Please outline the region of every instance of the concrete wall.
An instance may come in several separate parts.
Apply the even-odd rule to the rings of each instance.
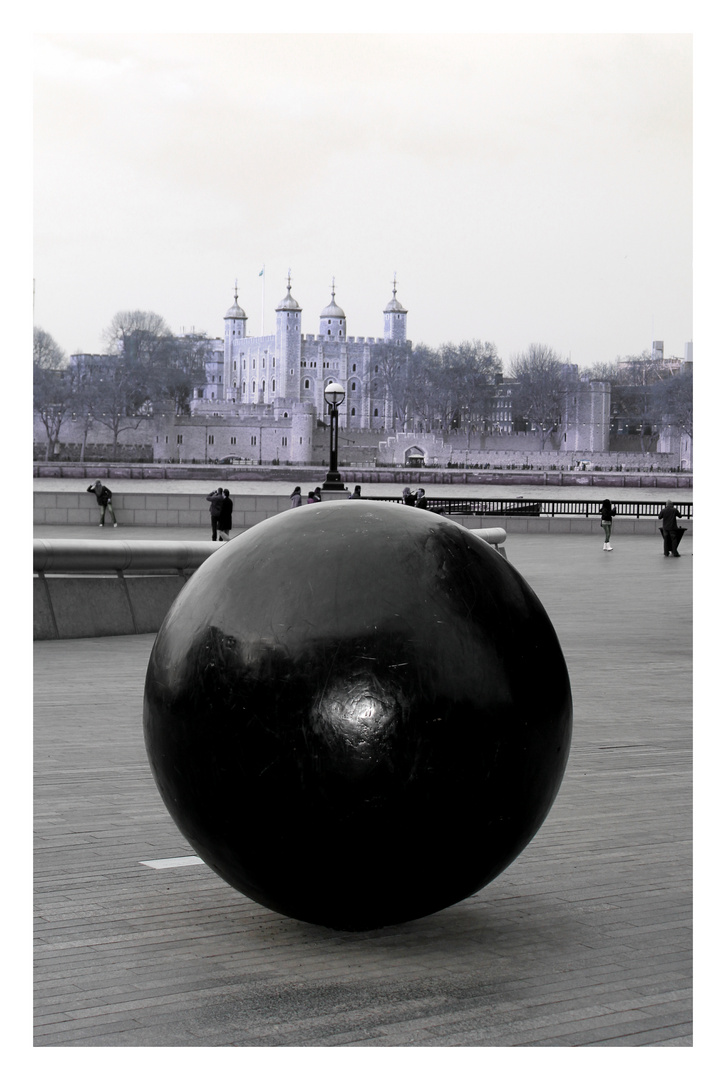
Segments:
[[[118,493],[113,496],[113,506],[119,524],[134,526],[208,527],[210,522],[209,505],[204,495],[186,494],[166,494]],[[98,524],[100,518],[100,510],[93,495],[82,490],[77,492],[51,492],[35,491],[33,499],[33,524],[86,525]],[[233,528],[238,529],[248,528],[290,507],[289,496],[250,496],[234,496]],[[107,512],[106,523],[111,520]],[[112,480],[108,485],[113,490]]]

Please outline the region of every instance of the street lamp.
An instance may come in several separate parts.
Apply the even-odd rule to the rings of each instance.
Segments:
[[[331,382],[324,388],[324,398],[328,406],[328,410],[331,418],[330,451],[330,467],[325,481],[322,486],[323,491],[344,491],[345,487],[337,468],[338,434],[338,406],[342,404],[345,398],[345,390],[339,383]]]

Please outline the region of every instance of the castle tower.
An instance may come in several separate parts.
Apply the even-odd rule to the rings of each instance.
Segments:
[[[224,348],[224,383],[225,397],[231,399],[236,396],[233,384],[235,380],[233,373],[233,353],[238,355],[239,349],[238,341],[246,337],[246,323],[247,317],[244,311],[238,304],[237,282],[235,282],[234,301],[233,305],[229,308],[224,317],[225,325]]]
[[[276,317],[275,354],[278,359],[278,372],[279,384],[275,396],[299,402],[300,388],[301,341],[301,307],[291,295],[291,277],[288,271],[287,293],[276,308]]]
[[[397,298],[396,276],[394,273],[393,288],[393,297],[384,310],[384,330],[383,337],[386,342],[405,343],[407,339],[407,311]]]
[[[335,302],[334,277],[331,288],[331,303],[320,313],[320,324],[319,333],[321,337],[337,341],[344,340],[347,334],[345,312]]]

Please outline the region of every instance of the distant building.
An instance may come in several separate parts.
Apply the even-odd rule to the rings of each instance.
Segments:
[[[345,311],[338,305],[333,281],[330,303],[320,312],[317,334],[302,333],[302,309],[292,295],[289,274],[286,294],[276,308],[275,333],[261,336],[247,336],[247,315],[239,304],[236,287],[233,303],[224,316],[224,338],[212,342],[207,367],[207,384],[198,389],[191,404],[192,416],[212,415],[230,418],[258,415],[260,409],[269,409],[276,420],[290,417],[295,406],[310,406],[315,416],[323,417],[328,412],[323,397],[326,384],[337,381],[346,389],[346,401],[340,413],[340,426],[359,429],[391,427],[393,420],[388,381],[397,365],[411,352],[412,344],[407,339],[407,311],[397,297],[397,285],[394,277],[392,298],[383,310],[383,337],[349,337]]]

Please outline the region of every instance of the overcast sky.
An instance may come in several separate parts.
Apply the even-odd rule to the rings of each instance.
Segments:
[[[408,338],[430,344],[476,338],[495,343],[504,362],[533,342],[543,342],[582,366],[641,351],[655,338],[664,340],[666,355],[682,356],[685,342],[692,339],[692,48],[687,34],[242,34],[40,34],[34,50],[34,319],[69,353],[103,351],[102,332],[117,311],[135,308],[157,312],[176,333],[185,327],[220,337],[237,278],[249,335],[262,332],[264,276],[264,330],[270,333],[290,268],[293,295],[303,307],[303,332],[316,333],[333,275],[351,335],[380,336],[394,272],[408,316]]]

